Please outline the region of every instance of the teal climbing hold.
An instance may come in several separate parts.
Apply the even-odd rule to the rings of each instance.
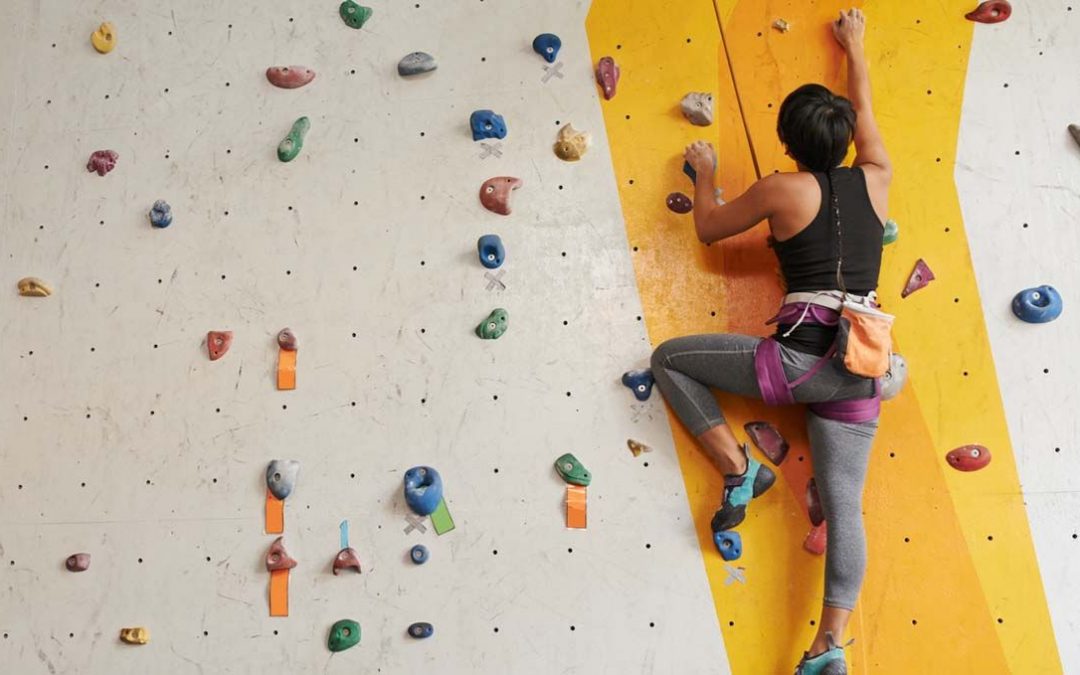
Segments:
[[[372,8],[360,5],[352,0],[346,0],[339,6],[339,14],[346,25],[355,29],[360,29],[370,18],[373,12]]]

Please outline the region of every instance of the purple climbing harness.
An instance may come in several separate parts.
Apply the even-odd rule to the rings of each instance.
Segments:
[[[780,353],[780,345],[772,336],[762,340],[755,349],[754,362],[759,387],[765,404],[773,406],[795,404],[793,389],[817,374],[830,360],[836,352],[835,342],[829,349],[808,371],[790,383],[783,368]],[[873,397],[863,399],[809,403],[808,408],[819,417],[846,423],[858,423],[867,422],[877,418],[880,412],[880,387],[875,379]],[[783,305],[780,310],[767,324],[780,323],[804,323],[828,326],[836,326],[839,321],[840,311],[816,303],[794,302]]]

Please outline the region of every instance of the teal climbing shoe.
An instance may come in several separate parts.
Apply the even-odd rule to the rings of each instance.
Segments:
[[[795,675],[847,675],[848,671],[843,649],[852,644],[854,640],[849,640],[843,647],[837,644],[831,632],[827,632],[826,637],[829,648],[824,652],[811,658],[806,651],[795,670]]]
[[[759,496],[768,490],[775,481],[775,475],[769,467],[763,465],[750,456],[748,444],[743,444],[742,449],[747,459],[747,468],[742,475],[727,474],[724,478],[725,489],[723,501],[719,510],[717,510],[712,520],[711,526],[713,533],[729,530],[737,526],[744,520],[746,508],[751,499]]]

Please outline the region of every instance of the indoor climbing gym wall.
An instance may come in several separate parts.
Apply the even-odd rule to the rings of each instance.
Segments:
[[[779,481],[740,525],[741,544],[718,547],[709,526],[723,483],[653,389],[647,367],[652,345],[693,332],[761,334],[782,293],[764,227],[706,248],[694,236],[681,150],[700,137],[718,147],[717,183],[731,199],[763,174],[794,169],[775,136],[775,112],[788,90],[813,80],[843,91],[844,65],[827,25],[847,3],[745,0],[636,1],[616,0],[272,0],[266,3],[13,0],[0,5],[7,55],[0,76],[2,162],[0,364],[0,672],[20,673],[723,673],[789,673],[817,629],[826,527],[810,523],[805,493],[812,472],[801,411],[721,397],[735,427],[766,421],[786,439],[787,454],[767,448]],[[884,406],[863,502],[870,550],[867,580],[849,629],[852,673],[1080,673],[1080,431],[1071,410],[1080,367],[1074,346],[1080,172],[1080,113],[1071,83],[1080,53],[1080,8],[1061,1],[978,3],[864,2],[875,109],[895,166],[889,213],[899,232],[885,250],[879,291],[910,373],[903,392]],[[915,271],[922,287],[901,298]]]

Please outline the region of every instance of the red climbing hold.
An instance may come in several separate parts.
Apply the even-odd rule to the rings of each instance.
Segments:
[[[353,548],[348,547],[341,550],[336,556],[333,563],[333,574],[338,575],[340,570],[345,569],[355,569],[356,573],[361,573],[361,566],[358,554]]]
[[[209,331],[207,335],[207,348],[210,361],[215,361],[221,358],[230,348],[233,337],[232,331]]]
[[[1010,17],[1012,9],[1010,3],[1006,0],[986,0],[978,5],[976,9],[966,14],[965,18],[969,20],[989,24],[1002,22],[1006,20]]]
[[[505,176],[489,178],[481,186],[479,196],[482,205],[488,210],[501,215],[509,215],[511,211],[510,202],[511,192],[519,188],[524,183],[520,178]]]
[[[765,454],[773,464],[779,466],[784,460],[789,450],[790,446],[777,429],[770,423],[763,421],[755,421],[744,424],[744,428],[751,440],[758,449]]]
[[[287,66],[271,67],[267,69],[266,74],[267,80],[276,87],[288,89],[292,89],[301,87],[311,82],[315,77],[315,71],[304,66],[295,65],[293,66]]]
[[[928,285],[928,283],[936,278],[924,260],[920,258],[917,262],[901,294],[901,298],[905,298],[916,291],[921,289]]]
[[[608,100],[612,99],[616,94],[616,89],[620,74],[620,69],[612,57],[606,56],[599,60],[596,70],[596,77],[598,84],[602,87],[604,98]]]
[[[818,526],[825,520],[815,480],[812,476],[808,481],[806,491],[806,500],[809,518],[813,526]]]
[[[92,152],[87,164],[87,170],[90,172],[95,172],[100,176],[104,176],[114,168],[118,159],[118,153],[112,150],[100,150]]]
[[[821,524],[813,527],[809,532],[804,540],[803,546],[805,550],[815,555],[824,555],[827,544],[827,525],[823,521]]]
[[[686,214],[693,210],[693,202],[688,196],[680,192],[673,192],[668,195],[666,201],[667,207],[672,211],[679,214]]]
[[[966,445],[957,448],[947,453],[946,459],[950,466],[957,470],[967,472],[977,471],[988,465],[991,459],[991,455],[989,451],[985,446],[977,445]]]
[[[283,545],[283,537],[278,537],[272,544],[266,555],[266,567],[268,571],[283,570],[291,569],[297,567],[297,561],[289,556]]]

